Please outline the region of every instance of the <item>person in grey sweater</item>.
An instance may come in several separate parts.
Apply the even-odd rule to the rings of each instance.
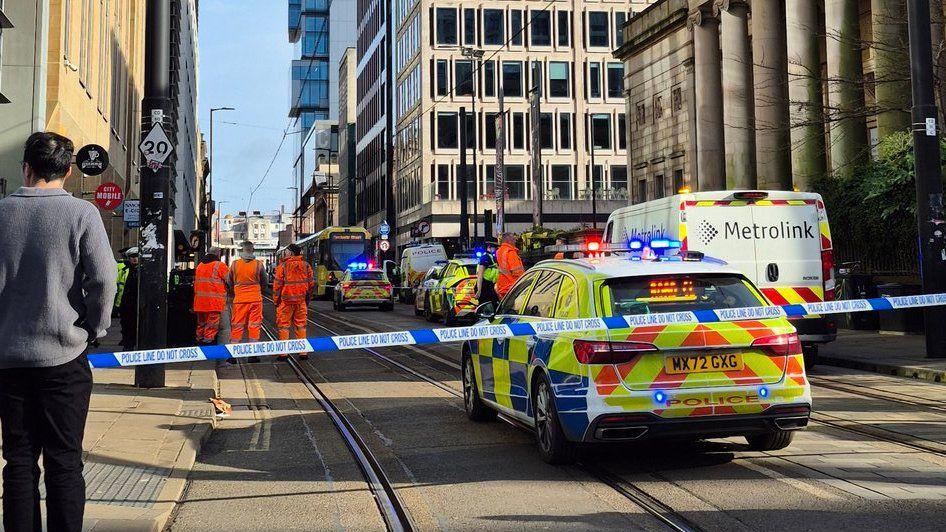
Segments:
[[[73,142],[55,133],[35,133],[26,141],[23,160],[24,186],[0,202],[0,406],[0,434],[5,465],[3,472],[3,527],[9,532],[41,530],[38,458],[42,453],[45,471],[47,530],[81,531],[85,500],[85,485],[82,475],[82,442],[92,387],[92,373],[85,354],[90,343],[106,333],[116,290],[116,266],[102,220],[95,205],[73,197],[62,188],[72,172]]]

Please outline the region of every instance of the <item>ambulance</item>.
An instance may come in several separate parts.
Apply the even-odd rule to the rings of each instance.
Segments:
[[[634,240],[650,241],[659,237],[680,241],[684,251],[692,250],[723,260],[743,273],[775,305],[835,300],[834,262],[829,224],[823,200],[819,194],[787,191],[740,190],[736,191],[712,191],[680,194],[618,209],[610,215],[602,238],[608,247],[619,248]],[[836,336],[836,324],[832,316],[797,319],[792,322],[798,331],[809,366],[814,364],[819,344],[833,341]]]

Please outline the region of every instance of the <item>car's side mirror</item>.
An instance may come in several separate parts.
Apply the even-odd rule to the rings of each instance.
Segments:
[[[477,307],[475,312],[476,316],[480,319],[487,320],[492,320],[496,313],[495,303],[491,301],[488,301],[481,304]]]

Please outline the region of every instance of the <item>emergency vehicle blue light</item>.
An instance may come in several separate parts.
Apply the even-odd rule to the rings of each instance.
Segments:
[[[667,397],[665,393],[661,391],[658,391],[653,394],[654,401],[659,404],[663,404],[667,401]]]
[[[650,247],[654,249],[669,249],[678,248],[682,247],[682,243],[678,240],[660,239],[655,239],[650,242]]]
[[[762,398],[767,398],[769,394],[769,390],[765,387],[761,387],[758,392],[758,395]]]
[[[479,258],[481,258],[483,256],[483,252],[479,251],[476,252],[476,257]]]
[[[629,249],[632,250],[640,250],[642,249],[644,244],[641,240],[635,240],[630,240],[628,244]]]

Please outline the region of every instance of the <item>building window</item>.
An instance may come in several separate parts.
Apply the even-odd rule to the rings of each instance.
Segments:
[[[622,98],[623,94],[624,72],[624,67],[623,63],[609,62],[607,65],[607,82],[608,98]]]
[[[437,199],[450,199],[450,186],[449,165],[437,165]]]
[[[600,198],[602,194],[600,193],[603,189],[603,165],[594,165],[592,177],[589,188],[593,191],[595,191],[597,196]],[[590,172],[590,166],[586,166],[586,178]]]
[[[483,23],[484,45],[501,45],[505,44],[505,36],[504,11],[497,9],[483,9]]]
[[[684,186],[684,175],[682,169],[674,169],[673,185],[674,189],[673,190],[674,193],[680,193],[680,191]]]
[[[615,42],[614,47],[617,48],[624,44],[624,33],[623,28],[627,18],[627,15],[623,12],[615,12],[614,15],[615,22],[614,41]]]
[[[464,39],[464,44],[469,45],[476,45],[476,26],[475,22],[476,18],[476,9],[463,9],[464,19],[464,24],[463,31]]]
[[[498,113],[489,113],[485,113],[484,142],[487,149],[495,148],[497,136],[496,119]]]
[[[457,18],[457,10],[454,8],[436,8],[436,26],[437,44],[454,45],[458,44],[457,33],[458,29]]]
[[[681,110],[683,106],[682,91],[681,87],[674,87],[671,91],[671,100],[672,112],[675,113]]]
[[[597,62],[591,62],[589,65],[589,90],[588,98],[601,98],[601,64]]]
[[[504,96],[515,97],[522,97],[524,93],[523,88],[522,62],[504,62],[502,64],[502,88]]]
[[[525,166],[521,165],[505,165],[505,179],[507,194],[510,199],[525,199],[526,195]]]
[[[638,182],[638,194],[637,192],[639,202],[643,202],[647,201],[647,183],[646,179],[640,179]]]
[[[618,137],[618,150],[625,150],[627,146],[626,145],[627,132],[626,129],[626,117],[625,113],[618,113],[618,132],[617,130]]]
[[[557,11],[557,34],[558,38],[557,43],[559,47],[566,47],[570,45],[570,12],[566,11]]]
[[[588,17],[589,47],[609,47],[609,17],[607,12],[589,11]]]
[[[626,194],[628,185],[627,180],[627,167],[623,165],[611,166],[611,189],[619,193],[622,191]]]
[[[636,118],[635,118],[637,126],[641,127],[646,124],[646,107],[644,103],[637,103],[636,106]]]
[[[542,149],[554,149],[554,138],[553,115],[550,113],[540,113],[540,141]]]
[[[533,61],[532,63],[531,78],[532,82],[530,86],[530,90],[537,90],[540,97],[544,92],[543,88],[544,82],[543,69],[543,65],[541,61]]]
[[[437,147],[441,149],[454,149],[458,148],[458,115],[454,112],[437,112]]]
[[[551,46],[551,14],[547,11],[530,11],[531,24],[530,26],[531,42],[532,46]]]
[[[495,197],[495,165],[485,165],[485,171],[483,187],[483,193],[485,197]]]
[[[466,60],[458,60],[454,62],[454,78],[456,85],[455,96],[471,96],[473,93],[473,74],[472,61]]]
[[[524,39],[523,32],[523,14],[522,10],[512,10],[510,13],[510,32],[511,44],[517,46],[522,46]]]
[[[474,114],[468,111],[465,115],[465,121],[466,147],[469,148],[476,149],[476,122]]]
[[[467,179],[466,180],[467,198],[472,199],[476,192],[476,183],[475,168],[472,164],[468,164],[466,170]],[[456,195],[459,200],[462,188],[461,187],[461,178],[463,174],[460,165],[455,165],[455,175],[457,176]]]
[[[522,150],[525,149],[525,113],[512,113],[512,149]]]
[[[655,176],[654,183],[654,199],[659,199],[664,197],[665,193],[665,182],[664,175],[660,174]]]
[[[496,95],[495,86],[495,62],[491,60],[483,62],[482,66],[483,70],[483,80],[484,86],[483,91],[483,95],[487,97],[492,97]]]
[[[549,62],[549,97],[555,97],[568,98],[570,95],[570,75],[569,63],[565,62]]]
[[[437,60],[436,65],[436,94],[439,96],[445,96],[448,92],[449,83],[448,64],[447,60]]]
[[[600,149],[609,150],[612,148],[611,135],[611,115],[590,115],[591,129],[591,139],[595,150]]]
[[[572,167],[569,165],[551,165],[551,174],[550,195],[552,199],[573,199],[574,195],[573,190]]]
[[[561,150],[568,150],[572,149],[572,115],[567,113],[563,113],[559,115],[559,145]]]

